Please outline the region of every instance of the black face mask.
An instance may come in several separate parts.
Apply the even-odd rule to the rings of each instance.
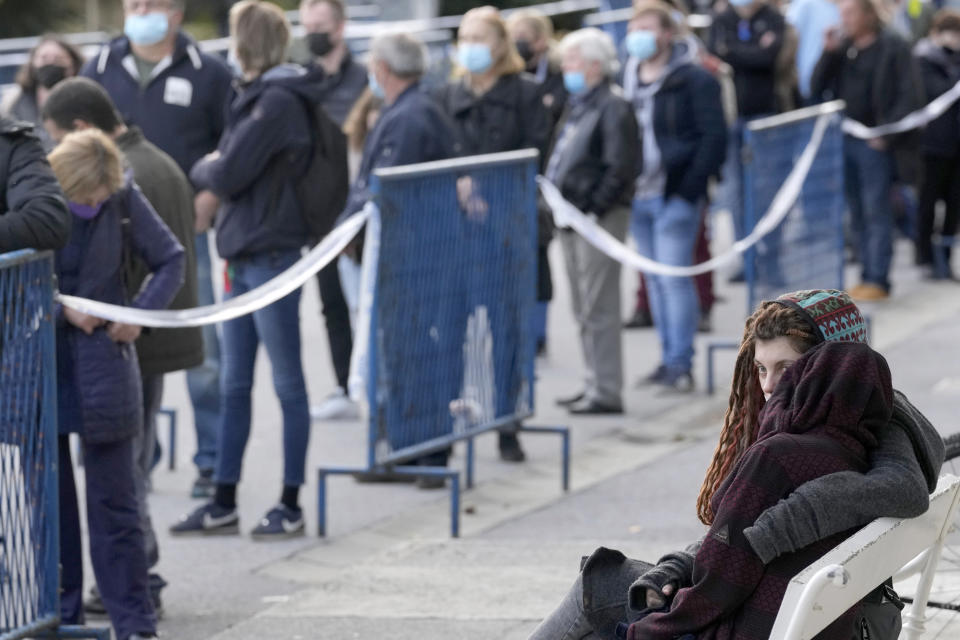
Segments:
[[[323,32],[317,32],[306,34],[307,44],[309,49],[314,56],[321,57],[327,55],[334,47],[329,33]]]
[[[519,40],[515,42],[516,49],[527,65],[528,67],[535,56],[535,54],[529,41],[523,40]]]
[[[67,69],[62,66],[54,64],[47,64],[35,69],[34,74],[37,84],[47,89],[51,89],[58,83],[66,78],[67,74]]]

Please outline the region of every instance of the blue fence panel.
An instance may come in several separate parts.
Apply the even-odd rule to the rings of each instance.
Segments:
[[[57,444],[54,335],[52,320],[53,261],[51,254],[19,253],[0,256],[0,409],[0,639],[7,640],[31,636],[38,630],[55,628],[59,620],[58,521],[58,489],[56,467]]]
[[[843,137],[840,113],[835,113],[832,118],[797,201],[782,223],[745,255],[745,274],[748,286],[748,314],[754,310],[756,304],[789,291],[813,288],[843,288],[844,252],[844,196]],[[811,108],[809,117],[802,116],[774,126],[746,127],[744,134],[744,204],[745,226],[749,231],[767,211],[810,139],[818,113]]]
[[[454,441],[532,415],[535,347],[530,320],[535,305],[537,240],[536,227],[536,152],[529,151],[378,172],[373,186],[380,212],[380,248],[369,345],[370,466],[400,462],[449,445]]]

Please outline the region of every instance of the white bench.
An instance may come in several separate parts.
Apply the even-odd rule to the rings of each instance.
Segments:
[[[904,612],[901,637],[907,640],[917,640],[924,631],[926,604],[945,538],[950,530],[960,498],[960,478],[944,474],[931,498],[928,511],[915,519],[880,518],[853,535],[792,579],[785,594],[771,636],[771,640],[809,640],[888,578],[902,579],[919,572],[921,576],[914,601]]]

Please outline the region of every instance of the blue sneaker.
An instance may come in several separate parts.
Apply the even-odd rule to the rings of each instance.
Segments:
[[[239,535],[239,517],[236,509],[224,507],[210,502],[181,517],[179,522],[170,527],[170,534],[175,536]]]
[[[251,532],[251,537],[256,541],[280,540],[303,536],[305,531],[302,509],[291,509],[283,504],[279,504],[271,509]]]

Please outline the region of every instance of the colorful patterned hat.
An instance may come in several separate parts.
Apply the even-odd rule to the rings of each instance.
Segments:
[[[775,302],[798,310],[806,317],[823,341],[850,342],[867,343],[867,327],[861,312],[847,293],[839,290],[818,290],[794,291],[778,297]]]

